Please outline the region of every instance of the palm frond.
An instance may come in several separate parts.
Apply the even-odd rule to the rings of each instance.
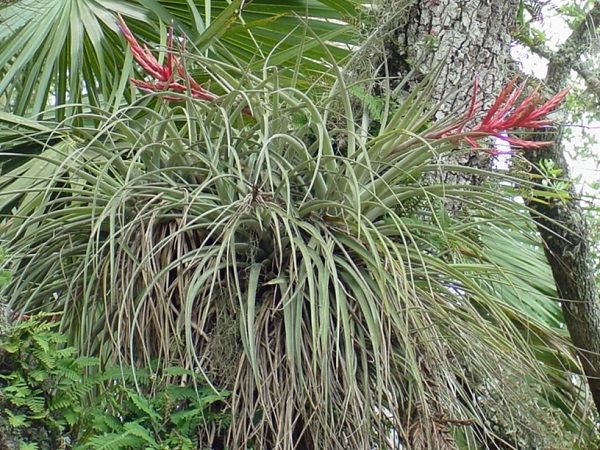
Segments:
[[[277,3],[270,0],[248,2],[219,0],[199,2],[185,1],[124,1],[118,2],[99,0],[46,0],[40,1],[20,0],[0,9],[0,65],[3,69],[0,84],[0,97],[4,109],[22,115],[35,114],[46,110],[49,104],[73,106],[54,110],[58,120],[82,110],[80,103],[95,106],[118,106],[132,100],[135,91],[128,89],[128,77],[137,73],[131,55],[125,51],[116,22],[116,15],[121,14],[128,21],[138,37],[147,42],[159,42],[163,48],[167,40],[166,24],[171,23],[201,50],[228,61],[236,59],[247,65],[261,66],[267,58],[272,65],[291,66],[299,63],[316,76],[326,71],[320,43],[324,42],[339,61],[349,54],[349,45],[355,44],[355,36],[345,21],[358,11],[359,2],[352,0],[339,0],[325,4],[312,0],[296,0]],[[311,35],[307,36],[305,24],[311,26]]]

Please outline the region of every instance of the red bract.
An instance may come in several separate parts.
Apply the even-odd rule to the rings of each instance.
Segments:
[[[560,104],[568,93],[570,88],[563,90],[547,101],[542,103],[543,97],[539,92],[541,84],[537,85],[529,95],[520,101],[526,83],[524,82],[517,86],[518,80],[516,76],[501,92],[492,106],[479,124],[472,127],[469,131],[472,136],[459,136],[474,148],[480,148],[474,138],[492,136],[503,140],[515,147],[532,149],[542,147],[551,144],[551,142],[539,141],[531,141],[508,136],[508,132],[517,128],[535,130],[552,123],[552,120],[543,118]],[[464,119],[438,135],[438,137],[445,137],[461,133],[465,125],[473,119],[475,115],[478,80],[476,76],[471,105]],[[493,153],[501,153],[493,150],[484,150]]]
[[[166,64],[162,66],[146,46],[141,47],[131,32],[120,15],[118,17],[118,23],[121,30],[130,47],[135,59],[144,69],[150,76],[157,80],[153,82],[134,79],[130,79],[139,89],[150,92],[170,90],[178,92],[190,92],[191,96],[194,98],[206,101],[213,101],[219,98],[218,96],[203,88],[198,82],[188,75],[185,69],[180,62],[179,58],[173,54],[173,26],[171,25],[167,42],[166,57]],[[182,54],[185,50],[185,35],[179,49]],[[164,99],[176,101],[183,99],[173,96],[168,96]]]

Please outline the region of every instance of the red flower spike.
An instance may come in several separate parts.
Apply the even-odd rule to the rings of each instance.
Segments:
[[[148,92],[156,92],[168,90],[179,92],[189,92],[193,98],[209,102],[217,100],[218,96],[205,89],[188,74],[178,58],[173,52],[173,44],[174,38],[173,23],[170,27],[167,42],[165,65],[161,65],[156,58],[145,45],[141,46],[133,35],[120,15],[118,15],[118,24],[130,48],[135,59],[150,76],[158,81],[153,82],[135,79],[130,79],[139,89]],[[165,96],[164,100],[175,101],[182,101],[182,98],[171,96]],[[186,38],[184,34],[180,47],[181,54],[185,51]],[[251,112],[247,107],[242,111],[245,115],[252,116]],[[176,78],[184,80],[186,84],[176,80]]]
[[[501,139],[515,147],[530,149],[539,148],[551,144],[551,142],[530,141],[507,136],[506,133],[515,128],[523,128],[535,130],[552,123],[551,119],[543,119],[546,115],[555,109],[564,99],[570,90],[568,88],[556,94],[549,100],[541,104],[543,97],[539,92],[541,84],[537,85],[529,95],[518,103],[525,87],[525,81],[517,88],[518,78],[514,78],[501,92],[492,106],[479,124],[471,128],[470,132],[474,133],[476,137],[492,136]],[[465,117],[456,124],[439,133],[435,137],[446,137],[461,133],[465,124],[473,119],[478,85],[478,77],[476,77],[473,92],[473,98],[469,109]],[[463,140],[473,147],[493,154],[506,153],[488,149],[481,149],[473,136],[457,136],[458,140]]]
[[[492,118],[496,113],[502,104],[504,100],[513,89],[515,85],[518,80],[517,78],[513,78],[506,87],[502,90],[497,99],[484,118],[482,122],[485,122]],[[522,88],[515,91],[507,103],[514,102],[521,92]],[[503,109],[500,113],[502,115],[506,114],[507,110]],[[472,95],[476,95],[475,93]]]
[[[128,43],[136,61],[153,77],[162,81],[165,81],[165,67],[161,66],[146,46],[141,47],[125,23],[120,15],[118,17],[118,24],[125,38]]]
[[[473,117],[474,114],[477,107],[477,95],[479,83],[479,74],[477,73],[474,78],[473,92],[470,106],[466,117]],[[462,125],[466,124],[466,122]]]
[[[172,52],[173,44],[173,32],[174,26],[172,21],[169,28],[167,43],[166,67],[169,68],[172,74],[172,70],[174,62],[174,57]]]

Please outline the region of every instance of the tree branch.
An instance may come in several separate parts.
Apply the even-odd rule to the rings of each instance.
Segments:
[[[581,61],[580,57],[585,54],[590,54],[589,50],[592,48],[592,36],[600,24],[600,2],[596,2],[591,11],[587,14],[585,19],[573,32],[567,40],[558,51],[553,51],[543,43],[526,44],[532,53],[548,60],[549,64],[555,66],[560,76],[560,82],[558,85],[558,89],[562,88],[568,77],[568,71],[561,70],[562,64],[565,63],[579,74],[586,84],[588,91],[594,95],[600,100],[600,77],[592,63],[588,61]],[[550,69],[548,78],[553,78]]]
[[[576,196],[575,190],[572,185],[568,190],[568,200],[525,199],[526,204],[531,210],[544,244],[544,251],[551,267],[566,324],[581,361],[596,408],[600,412],[600,304],[593,269],[593,262],[588,227],[583,211]],[[534,135],[535,140],[551,141],[554,137],[554,144],[541,149],[527,150],[525,155],[537,171],[542,160],[552,160],[555,166],[563,171],[561,178],[569,179],[569,171],[562,145],[562,133],[548,131]],[[541,176],[538,190],[545,190],[549,188],[541,185]]]
[[[546,84],[554,89],[560,90],[565,87],[569,77],[570,69],[576,69],[575,65],[581,56],[587,54],[592,45],[592,36],[600,24],[600,1],[596,1],[593,7],[586,15],[585,19],[577,26],[569,37],[549,59],[548,73],[546,79]]]
[[[545,202],[526,199],[543,241],[545,253],[550,264],[562,307],[564,318],[572,340],[578,351],[596,408],[600,413],[600,303],[593,270],[592,254],[588,226],[581,206],[576,198],[574,187],[572,185],[568,191],[569,197],[567,201],[555,201]],[[597,1],[582,23],[577,27],[562,46],[549,57],[548,73],[545,82],[548,88],[557,92],[565,87],[572,69],[578,70],[589,86],[597,86],[597,77],[589,72],[579,58],[590,49],[593,30],[600,24],[600,1]],[[562,178],[569,178],[569,170],[564,154],[562,134],[549,130],[534,137],[538,139],[554,141],[552,145],[540,149],[527,151],[525,155],[536,171],[543,159],[552,160],[557,168],[562,169]],[[539,189],[548,189],[540,184]]]
[[[593,68],[591,63],[582,61],[576,61],[573,66],[573,69],[582,77],[586,84],[587,90],[595,96],[600,102],[600,77],[596,68]]]
[[[556,52],[552,50],[543,43],[538,43],[534,44],[526,44],[531,51],[533,53],[547,60],[550,60],[555,57]]]

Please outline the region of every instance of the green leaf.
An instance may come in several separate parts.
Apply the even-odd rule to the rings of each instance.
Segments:
[[[8,423],[9,421],[10,426],[17,428],[22,427],[26,427],[30,425],[27,420],[27,416],[26,416],[22,414],[17,414],[15,415],[11,410],[7,409],[4,410],[4,411],[8,418]]]
[[[200,52],[204,51],[220,38],[237,19],[241,12],[241,7],[244,3],[245,0],[234,0],[213,20],[212,20],[209,27],[201,33],[195,43]]]
[[[161,416],[153,407],[149,399],[146,398],[131,391],[128,391],[127,394],[129,398],[138,409],[146,415],[147,415],[150,420],[156,421],[160,421]]]
[[[35,443],[31,443],[20,441],[20,450],[38,450],[39,446]]]
[[[121,450],[125,448],[140,448],[139,446],[144,444],[145,441],[139,437],[130,434],[122,433],[124,434],[116,433],[108,433],[90,438],[86,443],[87,448],[97,450]]]
[[[356,14],[357,6],[356,2],[345,0],[319,0],[320,2],[329,7],[333,10],[337,10],[346,14],[351,15]]]
[[[123,424],[124,430],[128,433],[137,437],[141,438],[145,444],[156,446],[158,445],[152,434],[152,432],[137,422],[127,422]]]

